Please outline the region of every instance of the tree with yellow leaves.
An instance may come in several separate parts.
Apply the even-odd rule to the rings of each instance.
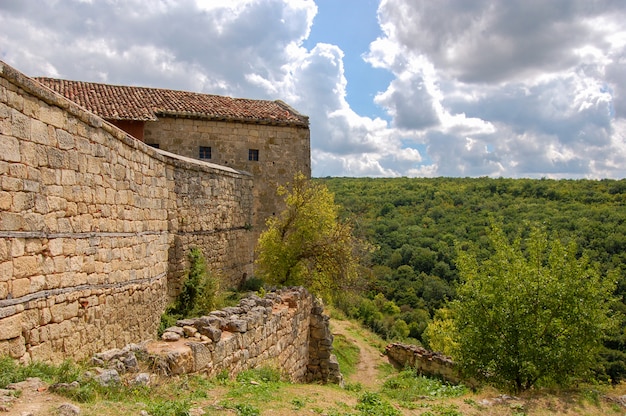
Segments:
[[[314,183],[301,174],[296,174],[290,188],[280,187],[277,192],[284,197],[286,208],[282,213],[267,220],[267,230],[260,235],[257,247],[257,275],[268,283],[282,286],[301,285],[313,292],[326,298],[330,297],[334,291],[350,286],[355,282],[358,272],[358,257],[355,253],[356,241],[352,235],[352,227],[346,222],[339,219],[340,206],[334,203],[334,195],[322,184]]]

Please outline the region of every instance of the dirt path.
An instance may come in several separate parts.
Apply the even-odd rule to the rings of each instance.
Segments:
[[[27,379],[29,380],[14,384],[14,389],[21,392],[18,397],[5,404],[2,414],[17,415],[31,415],[36,416],[53,415],[58,414],[57,409],[64,404],[70,403],[69,400],[51,393],[47,390],[47,385],[38,379]]]
[[[358,325],[348,321],[332,319],[331,322],[331,329],[334,334],[340,334],[358,346],[360,352],[359,363],[358,361],[356,372],[348,377],[348,381],[354,383],[359,383],[368,389],[376,389],[380,386],[382,378],[379,369],[380,366],[388,362],[384,355],[369,343],[360,332]]]

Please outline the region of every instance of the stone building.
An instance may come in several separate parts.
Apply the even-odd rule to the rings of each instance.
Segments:
[[[280,211],[282,205],[276,194],[276,188],[292,180],[295,174],[300,172],[310,177],[310,134],[308,117],[302,115],[282,101],[252,100],[164,89],[114,85],[47,78],[34,78],[39,82],[151,146],[173,153],[244,171],[253,175],[255,204],[253,215],[254,234],[258,236],[264,227],[267,218]]]
[[[296,171],[310,173],[308,119],[280,102],[242,100],[173,91],[44,80],[38,82],[0,61],[0,354],[23,360],[61,361],[67,357],[81,359],[108,348],[116,348],[154,336],[160,315],[179,287],[190,247],[201,247],[211,268],[236,285],[253,272],[252,248],[264,218],[279,209],[274,186],[289,181]],[[149,147],[142,139],[161,148]]]

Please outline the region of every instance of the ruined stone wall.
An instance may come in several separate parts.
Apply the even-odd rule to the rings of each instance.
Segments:
[[[232,376],[242,371],[260,366],[274,366],[292,381],[318,381],[336,383],[342,382],[338,364],[332,352],[333,337],[329,329],[328,316],[324,315],[322,305],[307,291],[301,287],[284,289],[261,298],[253,295],[242,300],[237,307],[230,307],[212,312],[207,316],[177,321],[177,326],[166,330],[161,341],[148,342],[145,349],[149,356],[154,358],[158,367],[168,374],[178,374],[202,372],[214,377],[225,370]],[[109,358],[116,355],[108,353]]]
[[[310,130],[301,126],[291,126],[234,122],[160,116],[157,122],[146,122],[144,136],[146,143],[157,144],[162,149],[192,158],[199,158],[199,146],[211,147],[211,162],[251,173],[255,178],[255,202],[253,223],[254,233],[258,236],[265,225],[266,219],[284,209],[282,199],[277,196],[276,191],[277,187],[292,181],[295,174],[300,171],[307,176],[311,175],[310,158]],[[249,149],[258,149],[259,161],[248,161]]]
[[[69,357],[80,359],[99,351],[148,338],[154,334],[168,297],[177,286],[186,261],[184,253],[193,245],[200,246],[212,266],[235,281],[251,271],[252,255],[248,249],[239,249],[240,245],[249,246],[253,183],[250,175],[153,149],[50,91],[0,61],[0,354],[16,358],[58,361]]]
[[[420,346],[398,343],[394,343],[386,346],[386,354],[395,363],[403,367],[409,367],[413,368],[420,373],[431,376],[439,377],[447,381],[454,383],[458,383],[462,381],[460,374],[456,365],[451,358],[440,353],[427,350]],[[473,382],[465,380],[466,384],[472,385]]]

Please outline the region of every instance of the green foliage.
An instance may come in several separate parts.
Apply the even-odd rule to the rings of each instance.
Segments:
[[[427,327],[424,333],[424,338],[429,349],[439,352],[452,357],[456,355],[458,351],[458,332],[453,317],[452,313],[449,309],[445,308],[436,312],[435,318]]]
[[[385,320],[403,319],[410,327],[410,337],[423,342],[423,332],[434,313],[456,297],[455,289],[459,283],[456,245],[479,245],[476,254],[481,261],[490,256],[487,232],[491,217],[501,218],[503,232],[510,238],[528,236],[528,224],[542,224],[549,233],[558,233],[562,240],[576,242],[579,256],[584,250],[590,262],[598,264],[600,274],[618,276],[616,293],[619,302],[615,309],[625,308],[626,286],[626,180],[566,180],[485,178],[325,178],[313,180],[327,186],[343,209],[341,215],[354,217],[354,232],[378,249],[371,254],[372,278],[366,293],[369,300],[380,293],[401,308],[402,314],[369,320],[368,325],[379,334],[385,333]],[[626,378],[626,338],[619,331],[606,340],[602,361],[595,371],[596,378],[617,383]],[[358,299],[352,299],[341,308],[351,317],[358,306]],[[626,328],[626,321],[620,325]]]
[[[578,258],[576,244],[565,246],[557,239],[550,240],[545,232],[533,228],[527,240],[516,239],[512,244],[496,224],[488,235],[493,252],[488,259],[480,260],[476,250],[459,250],[458,265],[464,282],[457,292],[458,300],[452,303],[453,315],[458,333],[458,359],[467,373],[475,377],[486,377],[497,384],[515,391],[526,390],[538,383],[564,385],[588,373],[601,347],[604,333],[611,325],[609,303],[614,286],[610,279],[603,279],[598,271],[585,256]],[[527,249],[522,251],[522,242]]]
[[[208,271],[202,251],[198,248],[192,248],[188,256],[190,265],[183,283],[183,286],[175,302],[169,306],[161,317],[159,329],[159,335],[167,328],[174,325],[178,319],[197,317],[209,314],[217,305],[217,296],[219,289],[219,279]]]
[[[259,409],[249,404],[245,404],[239,403],[240,404],[235,404],[231,407],[236,410],[238,416],[257,416],[261,414]]]
[[[462,385],[452,385],[433,378],[429,378],[419,375],[415,369],[407,368],[394,376],[387,379],[383,384],[382,391],[385,395],[395,400],[403,402],[415,402],[424,399],[425,397],[434,398],[444,398],[459,397],[467,393],[468,389]]]
[[[272,399],[276,394],[282,385],[280,371],[276,368],[264,366],[239,373],[233,382],[229,383],[231,387],[227,395],[230,399],[228,402],[224,401],[223,405],[227,407],[234,403],[245,403],[250,405],[250,409],[237,409],[243,412],[256,410],[255,405],[261,404]],[[249,413],[240,413],[244,415]]]
[[[404,320],[400,319],[395,319],[391,327],[390,336],[391,339],[403,340],[407,338],[410,334],[410,330],[408,324]]]
[[[463,416],[463,414],[459,411],[457,406],[453,404],[436,404],[431,406],[431,410],[423,413],[421,416]]]
[[[292,405],[294,410],[299,410],[303,408],[306,404],[305,401],[299,398],[295,398],[290,401],[290,402]]]
[[[356,244],[349,223],[339,220],[339,206],[335,204],[333,195],[324,185],[307,180],[301,173],[294,178],[290,191],[282,187],[277,191],[285,198],[286,209],[279,215],[268,220],[267,230],[262,233],[258,242],[257,274],[267,283],[284,286],[303,285],[313,292],[328,297],[336,290],[351,286],[357,278],[358,262],[355,253]]]
[[[50,383],[70,383],[79,379],[80,375],[80,368],[68,359],[58,366],[54,366],[46,363],[36,361],[22,366],[11,357],[0,357],[0,389],[4,389],[9,384],[26,380],[31,377],[38,377]]]
[[[244,292],[257,292],[261,290],[263,288],[264,282],[262,279],[256,277],[252,277],[246,280],[245,280],[241,286],[240,290]]]
[[[5,389],[9,384],[21,381],[25,379],[22,374],[21,368],[18,365],[16,361],[9,357],[0,357],[0,388]]]
[[[228,371],[229,370],[223,369],[225,370],[220,371],[216,376],[217,381],[221,384],[226,384],[226,382],[230,379],[230,375]]]
[[[215,305],[216,297],[219,286],[217,278],[209,274],[203,254],[199,248],[193,248],[189,254],[189,260],[190,264],[186,279],[184,280],[183,287],[177,299],[174,311],[175,314],[179,314],[185,317],[192,317],[205,315],[211,312]]]
[[[191,404],[186,398],[182,400],[159,400],[148,404],[147,408],[147,412],[152,416],[189,416]]]
[[[389,403],[381,398],[378,393],[364,392],[359,398],[356,408],[360,413],[361,415],[376,416],[401,416],[402,413],[389,404]]]
[[[338,360],[341,371],[344,376],[348,376],[354,373],[359,360],[360,350],[357,345],[351,342],[342,334],[335,334],[333,342],[333,351]]]
[[[388,301],[382,293],[378,293],[371,299],[359,296],[335,296],[335,306],[345,313],[349,317],[357,319],[374,332],[388,340],[396,340],[403,341],[407,340],[412,333],[419,338],[426,325],[425,320],[429,320],[429,316],[427,312],[422,310],[409,310],[405,312],[393,301]],[[418,339],[413,339],[412,342],[419,342]],[[411,325],[406,322],[411,320]]]
[[[272,367],[263,366],[250,370],[246,370],[242,372],[237,375],[236,380],[241,383],[249,382],[253,381],[258,382],[273,383],[281,381],[281,375],[279,370]]]

